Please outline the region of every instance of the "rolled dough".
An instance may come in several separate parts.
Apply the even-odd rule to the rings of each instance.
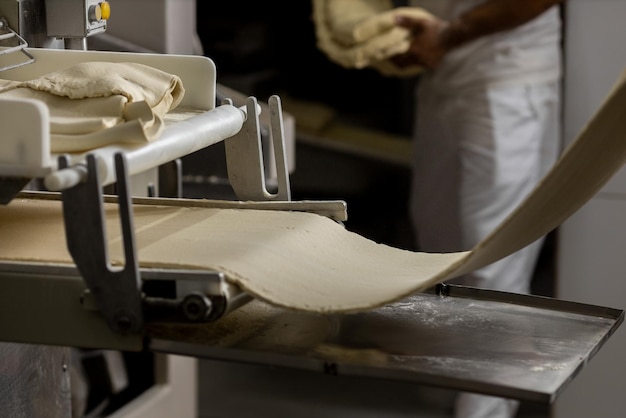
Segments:
[[[309,213],[254,210],[192,208],[140,205],[133,206],[139,264],[150,266],[198,268],[222,270],[228,280],[239,285],[257,298],[275,305],[297,310],[319,312],[351,312],[372,309],[395,301],[491,263],[531,243],[555,228],[584,204],[621,168],[626,159],[626,78],[622,78],[601,108],[576,140],[570,144],[554,167],[525,201],[490,235],[468,252],[438,254],[407,251],[379,244],[348,231],[341,225],[325,217]],[[72,263],[65,245],[61,202],[30,199],[17,199],[0,208],[0,259],[11,260]],[[123,263],[116,207],[108,205],[106,211],[111,260]]]

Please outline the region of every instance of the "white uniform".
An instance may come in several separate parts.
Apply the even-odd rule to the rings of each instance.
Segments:
[[[515,29],[481,38],[449,53],[437,70],[422,77],[419,84],[415,138],[414,177],[412,195],[412,213],[419,249],[428,253],[468,250],[493,230],[522,201],[555,162],[560,148],[560,88],[561,67],[559,10],[555,7],[533,20]],[[455,282],[472,286],[527,294],[542,241],[538,241],[525,249]],[[462,395],[457,402],[457,418],[513,417],[518,404],[498,399],[472,395]],[[411,5],[425,8],[441,18],[450,19],[486,0],[411,0]]]

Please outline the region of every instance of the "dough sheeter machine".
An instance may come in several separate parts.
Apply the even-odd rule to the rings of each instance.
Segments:
[[[226,281],[220,271],[177,270],[140,268],[134,248],[133,204],[311,211],[341,222],[348,218],[344,201],[292,201],[284,149],[281,103],[278,95],[269,98],[270,126],[278,183],[277,192],[269,192],[266,184],[259,121],[259,105],[253,96],[240,106],[227,99],[216,105],[216,67],[207,57],[20,47],[12,52],[0,78],[19,80],[29,79],[72,64],[86,61],[137,62],[179,75],[187,89],[181,108],[194,110],[188,115],[174,115],[157,141],[139,147],[107,146],[82,155],[52,155],[49,148],[48,110],[35,101],[0,99],[0,195],[5,206],[16,198],[59,200],[62,205],[67,244],[75,265],[14,262],[0,262],[0,340],[6,342],[178,354],[186,356],[304,369],[332,375],[343,375],[395,380],[415,384],[475,392],[546,404],[552,403],[569,382],[598,351],[623,321],[624,311],[542,297],[512,294],[444,284],[388,306],[355,314],[318,314],[286,310],[257,301]],[[238,201],[222,201],[131,197],[129,178],[224,140],[230,182]],[[108,262],[102,212],[104,202],[118,203],[126,261],[122,268],[112,268]],[[46,192],[22,190],[34,179],[40,179],[46,187]],[[103,194],[103,188],[115,183],[117,196]]]

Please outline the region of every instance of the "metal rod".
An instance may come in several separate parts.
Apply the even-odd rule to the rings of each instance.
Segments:
[[[127,148],[115,145],[93,150],[92,154],[99,160],[100,177],[102,186],[113,184],[115,180],[115,174],[113,168],[114,155],[124,151],[129,175],[136,174],[172,161],[221,141],[234,135],[240,130],[246,117],[245,113],[242,109],[231,106],[219,106],[219,107],[168,127],[158,139],[141,147]],[[84,167],[79,164],[60,169],[46,176],[43,182],[49,191],[61,191],[74,186],[85,180],[86,174]]]

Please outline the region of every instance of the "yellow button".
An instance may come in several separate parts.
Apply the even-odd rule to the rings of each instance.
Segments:
[[[110,4],[106,1],[104,1],[99,4],[100,5],[101,13],[101,19],[106,20],[108,20],[110,17]]]

